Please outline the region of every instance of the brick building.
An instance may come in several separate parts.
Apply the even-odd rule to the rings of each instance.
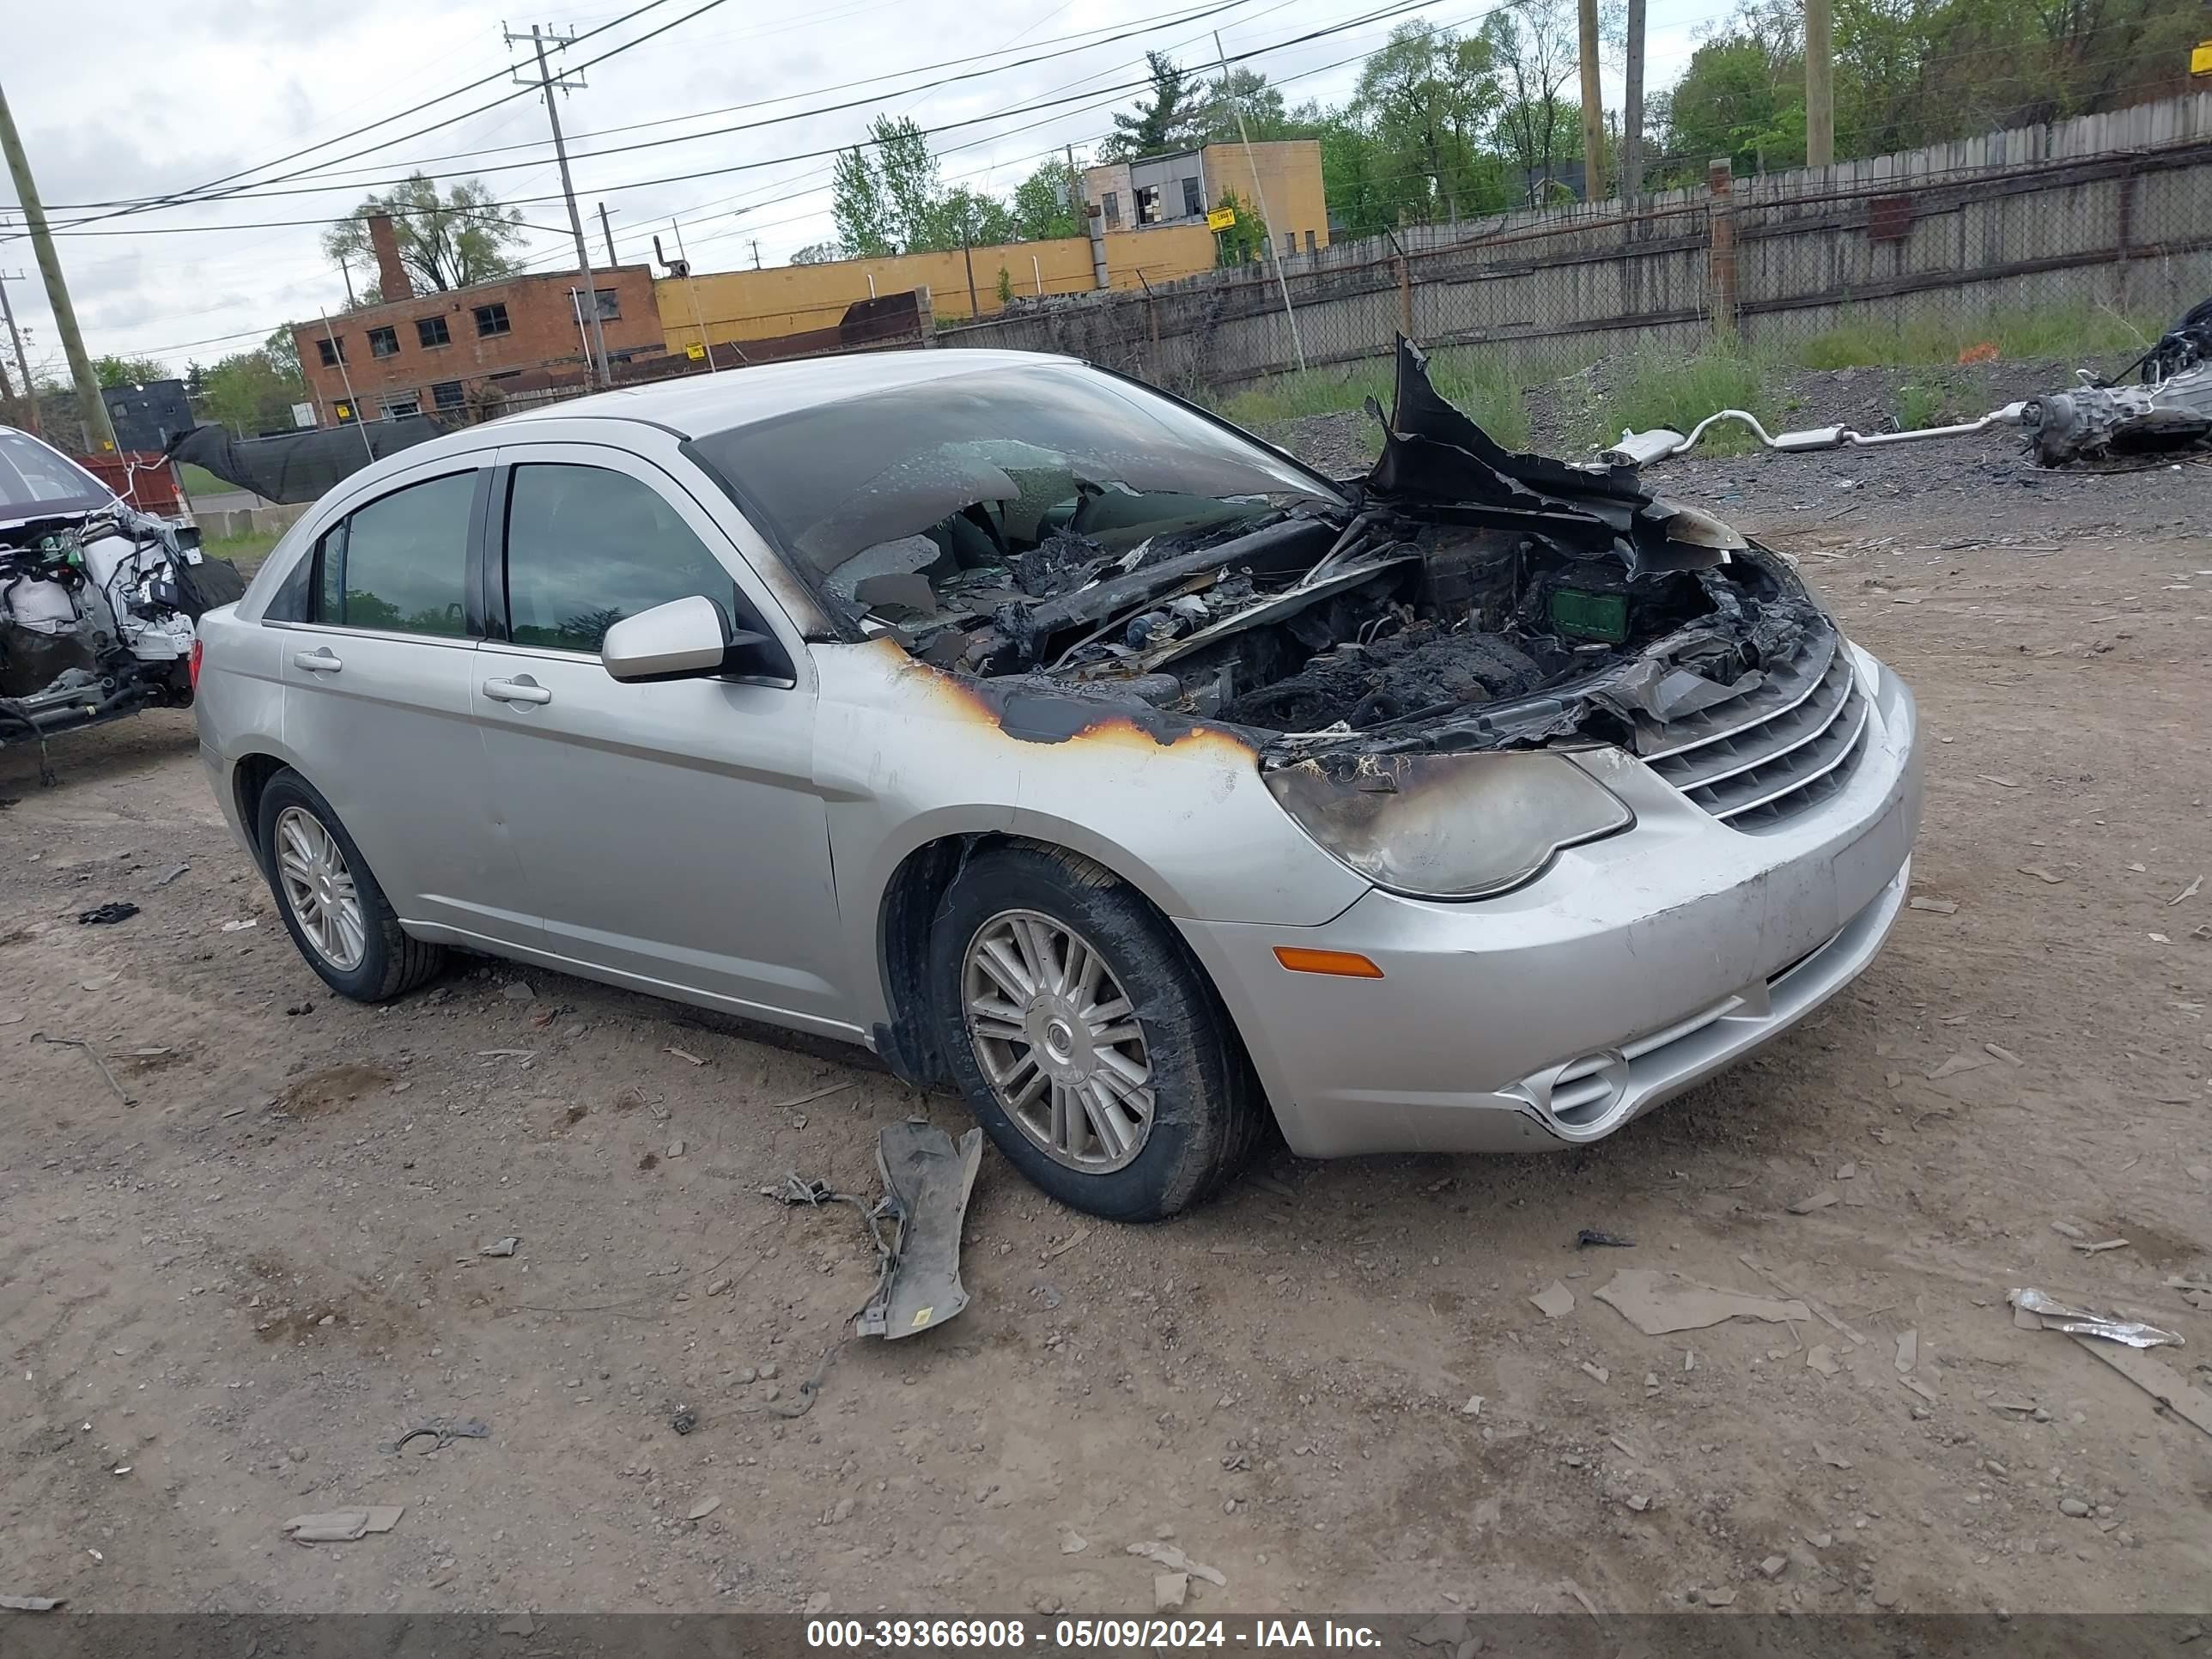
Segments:
[[[321,424],[464,408],[483,386],[528,376],[537,383],[582,374],[586,362],[574,292],[580,284],[574,270],[508,277],[461,289],[416,295],[399,255],[390,221],[380,216],[368,222],[385,302],[294,328],[295,340]],[[593,272],[606,353],[616,364],[665,351],[650,266],[640,264]]]

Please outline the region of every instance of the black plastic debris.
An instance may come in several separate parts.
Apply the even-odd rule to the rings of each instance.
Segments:
[[[139,906],[129,902],[110,902],[80,913],[77,918],[79,925],[105,925],[118,923],[139,914]]]
[[[1577,1248],[1605,1247],[1616,1248],[1634,1248],[1635,1241],[1632,1238],[1585,1227],[1578,1231],[1576,1242]]]
[[[672,1415],[669,1425],[678,1436],[688,1436],[698,1427],[699,1417],[696,1410],[688,1407],[678,1407]]]

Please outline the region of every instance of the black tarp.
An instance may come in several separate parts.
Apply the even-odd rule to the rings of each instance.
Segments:
[[[440,435],[447,429],[431,417],[419,415],[398,419],[325,428],[248,440],[234,439],[220,425],[203,424],[178,438],[169,452],[176,461],[198,465],[228,483],[277,503],[313,503],[338,482],[376,459]]]

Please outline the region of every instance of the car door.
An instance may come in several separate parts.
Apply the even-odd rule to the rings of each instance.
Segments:
[[[814,678],[802,643],[721,526],[674,477],[650,462],[610,447],[550,443],[501,448],[489,516],[488,638],[477,656],[472,694],[502,819],[522,860],[551,951],[600,973],[653,988],[672,988],[808,1028],[852,1036],[853,1000],[841,980],[826,812],[813,780]],[[611,623],[671,600],[702,593],[721,605],[737,626],[775,634],[793,661],[793,681],[770,684],[716,677],[637,684],[615,682],[599,663],[598,644]]]
[[[471,706],[480,617],[471,615],[471,552],[491,483],[490,452],[415,473],[349,511],[318,538],[293,617],[268,619],[290,633],[283,656],[283,737],[301,771],[338,813],[401,919],[441,938],[534,945],[541,932],[524,890],[520,864],[497,835],[484,782],[484,752]]]

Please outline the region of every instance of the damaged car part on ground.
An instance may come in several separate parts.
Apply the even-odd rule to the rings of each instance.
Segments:
[[[210,618],[200,725],[218,800],[265,871],[301,954],[335,989],[374,1000],[422,981],[445,944],[527,960],[871,1046],[909,1082],[957,1085],[1002,1152],[1058,1198],[1117,1219],[1172,1214],[1226,1178],[1271,1115],[1297,1152],[1541,1148],[1594,1141],[1785,1030],[1865,968],[1899,911],[1919,798],[1911,698],[1893,674],[1848,641],[1786,561],[1643,486],[1633,470],[1509,453],[1436,393],[1408,343],[1376,468],[1339,484],[1164,393],[1061,358],[951,350],[781,365],[593,398],[434,441],[352,477],[286,537],[240,605]]]
[[[31,741],[41,748],[43,777],[52,781],[44,748],[50,737],[159,706],[187,707],[192,700],[191,662],[196,619],[208,609],[239,599],[245,584],[228,562],[201,554],[198,532],[139,512],[73,462],[27,434],[0,427],[0,747]]]
[[[1767,450],[1792,453],[1945,441],[2007,427],[2027,432],[2038,465],[2053,467],[2212,450],[2212,299],[2194,308],[2132,365],[2139,381],[2101,380],[2086,370],[2077,371],[2080,386],[2010,404],[1962,423],[1868,434],[1839,425],[1770,434],[1754,415],[1735,409],[1721,410],[1698,422],[1686,435],[1664,428],[1626,432],[1603,459],[1618,465],[1641,465],[1686,453],[1717,425],[1734,424],[1748,429]]]

